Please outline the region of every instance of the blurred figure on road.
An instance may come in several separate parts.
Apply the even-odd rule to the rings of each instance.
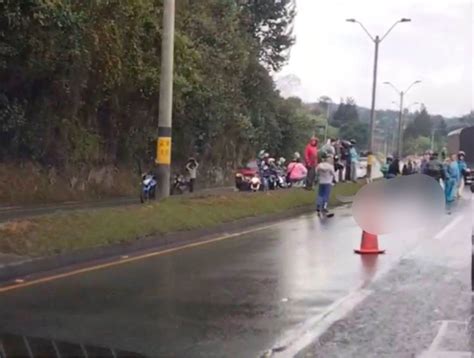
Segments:
[[[415,173],[415,165],[412,159],[413,158],[408,158],[407,162],[403,165],[402,176],[411,175]]]
[[[366,177],[367,183],[371,183],[372,181],[372,168],[374,167],[375,163],[375,157],[371,151],[369,151],[367,157],[367,162]]]
[[[398,157],[395,157],[391,162],[389,165],[387,175],[387,179],[391,179],[397,177],[399,174],[400,176],[400,162]]]
[[[424,173],[425,174],[431,177],[441,184],[441,181],[444,180],[445,176],[445,172],[444,168],[443,163],[439,160],[437,152],[433,152],[428,163],[426,165]]]
[[[190,157],[186,165],[186,169],[188,173],[189,179],[189,189],[190,193],[194,193],[194,186],[197,176],[197,172],[199,165],[197,161],[194,157]]]
[[[315,169],[318,163],[318,141],[316,137],[312,137],[307,145],[305,149],[304,155],[305,159],[305,163],[308,173],[306,179],[306,190],[312,190],[314,185],[315,177]]]
[[[387,179],[388,174],[388,170],[390,166],[393,161],[393,157],[390,155],[388,155],[386,159],[386,162],[382,165],[381,170],[382,173],[384,178]]]
[[[449,215],[450,214],[455,201],[457,196],[458,186],[458,180],[460,176],[459,171],[459,167],[457,161],[457,156],[458,155],[454,154],[446,159],[444,167],[445,176],[444,183],[444,191],[445,193],[446,207]]]
[[[349,152],[350,158],[350,180],[354,182],[357,182],[357,170],[359,159],[359,157],[357,151],[355,147],[356,141],[354,140],[350,140],[351,144]]]
[[[420,167],[420,173],[422,174],[426,174],[427,168],[427,166],[430,160],[432,154],[430,151],[426,151],[423,156],[421,160]]]
[[[318,215],[322,214],[326,216],[329,214],[328,208],[328,204],[333,183],[335,176],[334,166],[328,162],[328,156],[324,153],[322,153],[321,158],[321,163],[317,166],[316,171],[318,178],[318,192],[316,204],[316,208]]]

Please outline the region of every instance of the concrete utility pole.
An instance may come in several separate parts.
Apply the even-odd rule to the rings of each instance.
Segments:
[[[415,85],[422,82],[418,80],[412,83],[405,91],[401,91],[395,86],[390,82],[384,82],[384,84],[391,86],[397,93],[400,97],[399,119],[398,128],[398,134],[397,155],[400,160],[402,158],[403,150],[403,109],[404,111],[403,105],[404,97],[407,92]]]
[[[374,141],[375,119],[376,90],[377,82],[378,61],[379,45],[387,36],[397,24],[402,23],[409,22],[412,20],[407,18],[402,18],[394,23],[389,29],[381,38],[378,36],[373,37],[370,33],[362,23],[355,19],[346,19],[347,22],[355,23],[359,24],[369,37],[375,45],[375,49],[373,71],[372,93],[369,132],[369,151],[374,151]]]
[[[172,116],[173,94],[173,77],[174,55],[175,6],[175,0],[164,0],[163,11],[163,29],[162,33],[161,64],[160,87],[157,151],[156,155],[158,191],[158,198],[164,198],[170,195],[170,178],[172,139]]]

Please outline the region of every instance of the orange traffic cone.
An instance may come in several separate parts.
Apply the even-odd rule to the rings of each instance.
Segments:
[[[360,249],[354,249],[355,253],[360,254],[381,254],[385,253],[385,250],[380,250],[378,244],[378,239],[377,235],[369,233],[363,230]]]

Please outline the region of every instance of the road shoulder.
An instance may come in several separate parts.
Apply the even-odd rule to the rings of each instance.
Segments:
[[[375,357],[435,357],[442,356],[463,357],[473,351],[473,340],[471,323],[472,309],[472,295],[470,289],[470,255],[471,249],[469,225],[462,229],[462,236],[458,230],[454,236],[447,233],[441,238],[425,239],[417,249],[402,259],[399,264],[388,273],[368,287],[373,292],[349,314],[336,322],[308,347],[299,353],[297,357]]]

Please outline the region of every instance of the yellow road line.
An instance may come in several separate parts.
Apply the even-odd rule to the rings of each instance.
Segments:
[[[185,245],[178,247],[149,253],[129,258],[121,259],[106,263],[92,266],[63,273],[40,278],[30,281],[26,281],[3,287],[0,287],[0,293],[6,292],[22,288],[56,280],[89,272],[108,268],[145,259],[152,257],[159,256],[190,248],[201,246],[245,235],[251,233],[261,231],[278,225],[281,223],[275,223],[269,225],[263,226],[232,234],[228,234],[220,237],[199,242]]]

